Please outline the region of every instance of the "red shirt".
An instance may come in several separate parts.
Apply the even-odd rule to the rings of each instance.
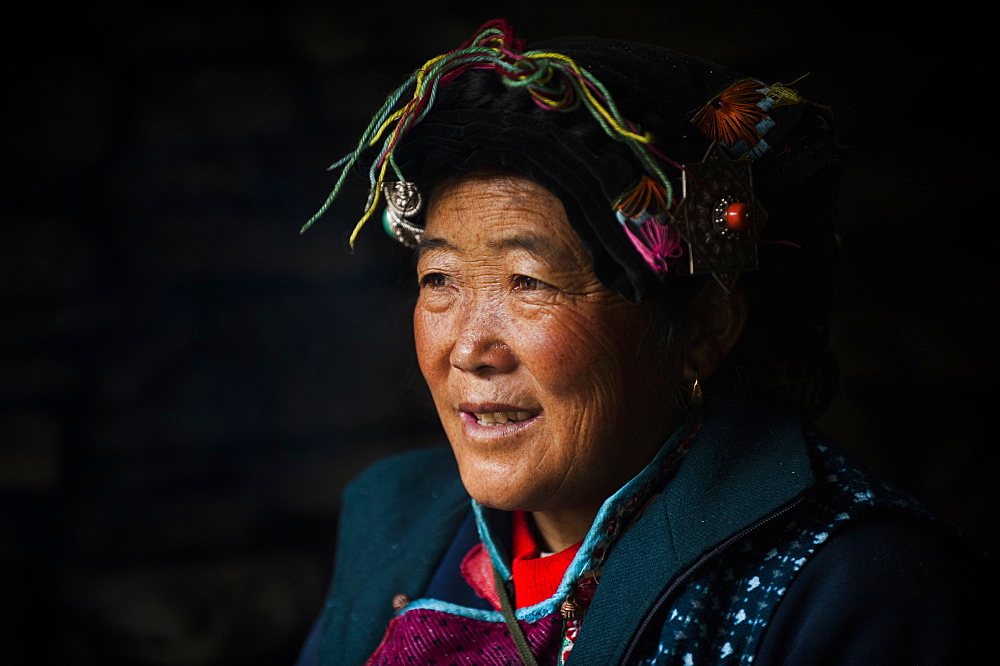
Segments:
[[[560,552],[542,557],[533,535],[526,512],[514,511],[512,518],[512,553],[513,557],[512,570],[515,594],[515,607],[521,608],[530,606],[550,598],[556,591],[568,567],[582,544],[582,540]]]

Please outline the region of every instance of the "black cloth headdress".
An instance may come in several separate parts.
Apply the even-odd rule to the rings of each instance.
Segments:
[[[512,171],[539,182],[562,200],[572,225],[592,255],[596,275],[608,288],[637,303],[675,275],[709,272],[728,288],[741,270],[755,269],[765,220],[771,239],[791,246],[809,242],[817,229],[797,229],[793,220],[778,220],[773,201],[835,160],[838,154],[825,109],[805,101],[784,85],[768,85],[717,65],[661,47],[625,41],[584,37],[552,39],[525,48],[502,20],[484,25],[464,47],[429,61],[392,95],[352,153],[332,167],[344,169],[331,197],[305,228],[324,212],[351,168],[368,166],[371,188],[368,210],[358,227],[373,213],[391,175],[409,186],[390,188],[388,218],[403,241],[419,235],[418,195],[443,178],[486,166]]]

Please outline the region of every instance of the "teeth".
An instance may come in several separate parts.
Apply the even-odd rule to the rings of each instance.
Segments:
[[[479,425],[493,426],[502,425],[511,422],[516,422],[525,420],[531,418],[531,413],[527,411],[520,411],[516,412],[475,413]]]

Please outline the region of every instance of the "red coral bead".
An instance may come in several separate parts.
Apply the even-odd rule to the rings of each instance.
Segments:
[[[752,220],[752,213],[751,208],[748,204],[742,203],[732,203],[726,210],[726,224],[735,231],[744,231],[750,227]]]

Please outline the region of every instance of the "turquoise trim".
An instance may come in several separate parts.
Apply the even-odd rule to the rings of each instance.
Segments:
[[[501,623],[505,622],[502,612],[471,608],[436,599],[429,598],[414,600],[402,609],[401,614],[413,610],[426,609],[443,612],[476,620]],[[553,614],[557,611],[556,596],[535,605],[515,610],[516,619],[530,622],[534,622]]]
[[[762,139],[755,146],[750,152],[751,157],[754,159],[761,157],[766,151],[770,149],[768,142]]]
[[[770,87],[766,86],[758,89],[757,91],[763,94],[764,98],[757,103],[757,106],[766,112],[775,106],[776,100],[768,95]]]
[[[765,135],[777,124],[768,116],[767,115],[756,125],[756,129],[761,139],[750,151],[751,159],[757,159],[763,155],[772,146],[764,139]],[[768,98],[764,98],[772,102],[767,106],[768,110],[773,105],[773,101]]]
[[[576,555],[568,567],[557,590],[551,597],[533,606],[517,609],[515,614],[518,619],[531,622],[536,621],[556,611],[558,602],[567,597],[581,576],[592,568],[593,550],[606,539],[605,531],[608,520],[618,513],[624,503],[631,499],[659,472],[666,458],[673,453],[695,425],[695,419],[690,419],[673,433],[647,466],[604,502]],[[490,528],[486,507],[471,499],[480,538],[492,561],[504,579],[509,580],[512,576],[508,559],[502,555]],[[453,610],[447,610],[455,614],[471,617],[475,616]],[[463,608],[448,603],[451,608]]]
[[[473,609],[437,599],[418,599],[407,605],[400,613],[404,613],[414,610],[426,609],[443,612],[476,620],[501,623],[504,623],[504,618],[501,612],[478,609]]]
[[[745,141],[741,140],[732,146],[728,146],[720,142],[727,150],[732,157],[737,158],[745,154],[749,153],[752,159],[758,159],[771,147],[763,138],[777,123],[766,113],[776,105],[776,100],[768,96],[769,87],[765,86],[756,90],[765,96],[756,104],[766,115],[755,125],[755,129],[761,138],[752,148],[748,147]]]
[[[500,553],[495,541],[491,537],[491,533],[485,513],[485,508],[474,499],[470,499],[475,518],[478,532],[481,540],[490,556],[491,561],[504,580],[509,580],[512,574],[505,558]]]
[[[762,137],[771,129],[776,125],[775,121],[768,116],[766,116],[755,126],[761,137]]]

